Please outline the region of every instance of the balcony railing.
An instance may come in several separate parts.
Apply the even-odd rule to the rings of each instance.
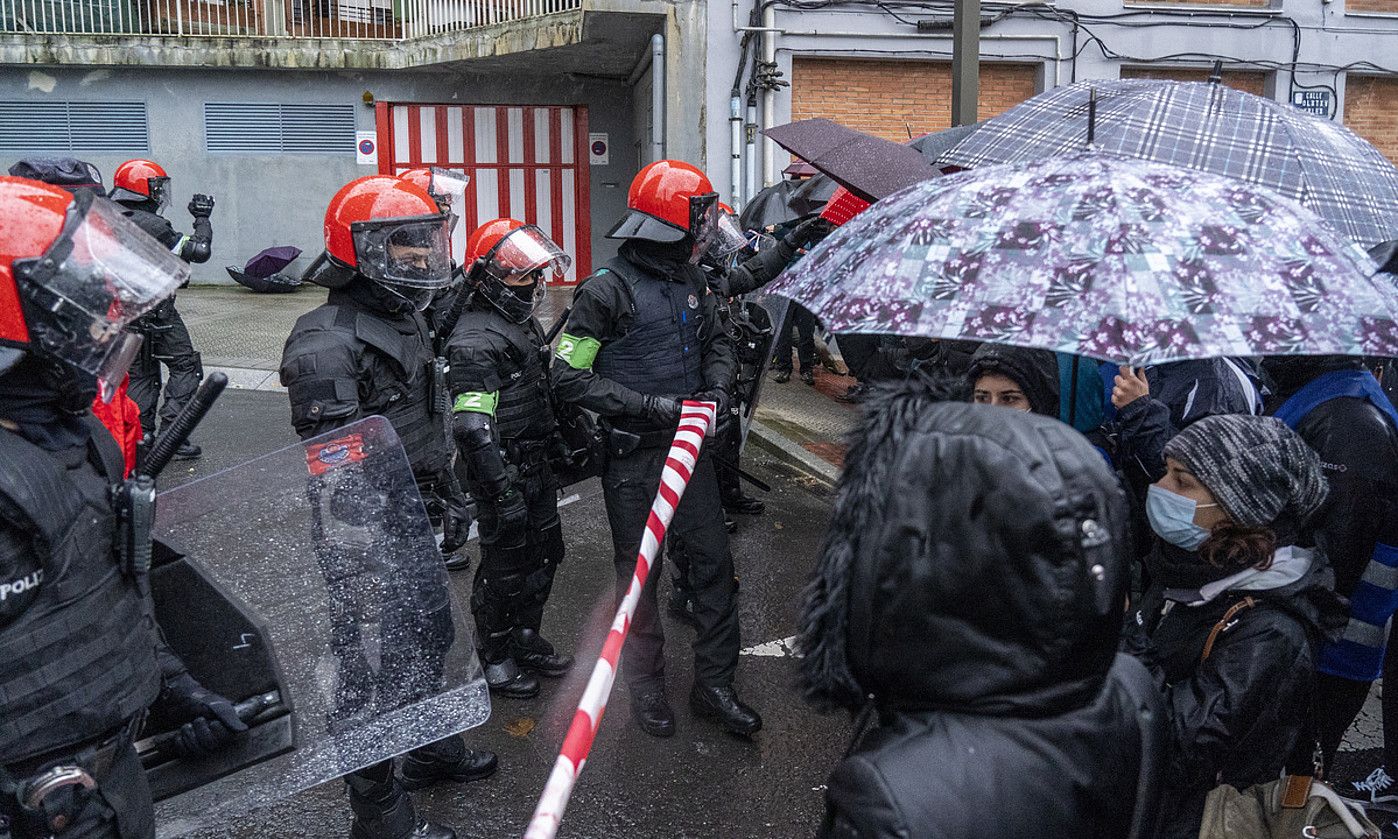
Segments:
[[[43,34],[126,35],[204,37],[342,38],[350,39],[401,40],[534,18],[581,8],[581,0],[0,0],[0,32]]]

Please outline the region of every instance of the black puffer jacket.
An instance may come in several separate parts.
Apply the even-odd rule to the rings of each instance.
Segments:
[[[1137,619],[1150,635],[1149,648],[1141,655],[1165,685],[1170,726],[1162,808],[1162,839],[1197,837],[1208,792],[1220,782],[1243,788],[1277,779],[1304,734],[1304,717],[1310,706],[1319,642],[1343,624],[1346,610],[1331,590],[1333,574],[1318,550],[1308,573],[1292,584],[1265,591],[1226,592],[1204,605],[1190,606],[1164,599],[1161,584],[1147,598]],[[1207,568],[1195,555],[1164,544],[1150,559],[1157,580],[1169,581],[1191,565]],[[1256,604],[1235,614],[1217,636],[1207,660],[1200,661],[1210,633],[1231,608],[1249,595]]]
[[[1153,755],[1140,721],[1141,704],[1125,686],[1134,683],[1147,704],[1160,702],[1139,662],[1114,655],[1125,593],[1125,500],[1101,458],[1078,433],[1053,419],[968,404],[940,404],[925,382],[913,381],[876,396],[847,461],[830,534],[804,609],[802,636],[807,697],[821,705],[870,709],[877,722],[830,775],[824,837],[963,839],[1028,836],[1117,838],[1129,836],[1143,760]]]

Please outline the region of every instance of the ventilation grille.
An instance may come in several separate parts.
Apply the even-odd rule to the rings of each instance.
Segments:
[[[145,153],[149,151],[147,111],[144,102],[40,102],[0,100],[0,151],[24,154],[55,153]]]
[[[294,153],[315,154],[355,154],[356,126],[354,104],[282,104],[206,103],[204,112],[206,149],[211,153],[268,154]]]

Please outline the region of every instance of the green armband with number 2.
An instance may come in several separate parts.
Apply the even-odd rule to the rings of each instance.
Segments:
[[[481,413],[494,417],[499,395],[497,390],[496,392],[463,392],[456,397],[453,407],[453,413],[468,412]]]
[[[570,365],[573,369],[584,370],[590,370],[601,346],[597,339],[589,337],[579,337],[564,333],[559,340],[556,356]]]

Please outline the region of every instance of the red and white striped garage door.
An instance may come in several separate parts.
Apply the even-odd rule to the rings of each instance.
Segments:
[[[534,106],[506,106],[379,103],[376,109],[380,173],[396,173],[415,167],[438,166],[468,173],[475,200],[467,202],[462,225],[468,233],[479,224],[502,216],[538,225],[575,260],[565,282],[571,284],[592,272],[586,107]]]

